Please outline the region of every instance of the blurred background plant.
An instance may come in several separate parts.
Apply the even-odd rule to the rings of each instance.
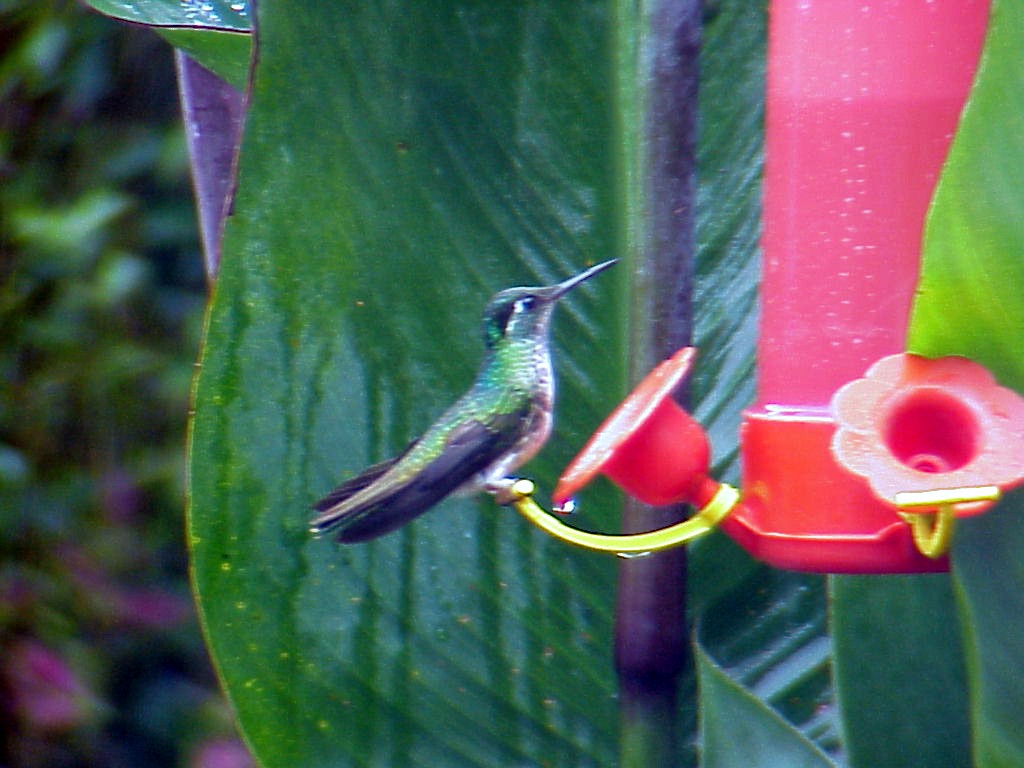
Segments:
[[[83,766],[182,766],[230,768],[253,765],[236,733],[206,656],[189,592],[182,520],[185,428],[192,371],[200,337],[205,291],[170,47],[149,31],[102,18],[69,1],[0,0],[0,524],[3,528],[0,558],[0,764],[8,768]]]

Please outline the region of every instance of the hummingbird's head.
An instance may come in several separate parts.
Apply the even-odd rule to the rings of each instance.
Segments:
[[[539,338],[546,333],[552,312],[559,298],[584,281],[616,263],[617,258],[596,265],[562,282],[550,286],[534,287],[516,287],[503,290],[493,297],[484,311],[485,342],[488,348],[493,348],[503,339]]]

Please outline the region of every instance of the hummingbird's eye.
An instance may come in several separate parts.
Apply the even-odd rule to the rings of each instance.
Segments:
[[[528,296],[516,301],[516,307],[517,311],[529,310],[533,308],[536,302],[535,296]]]

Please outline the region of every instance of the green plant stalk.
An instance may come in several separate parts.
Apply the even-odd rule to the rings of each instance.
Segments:
[[[621,697],[621,739],[620,744],[621,766],[671,766],[679,764],[680,758],[678,743],[679,739],[673,736],[678,729],[675,710],[666,706],[661,696],[646,698],[643,691],[623,690]]]

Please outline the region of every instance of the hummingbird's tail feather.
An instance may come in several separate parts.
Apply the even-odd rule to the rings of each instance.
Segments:
[[[329,527],[338,529],[334,539],[341,543],[358,543],[373,539],[395,530],[427,511],[456,489],[458,485],[455,478],[446,478],[443,482],[426,484],[420,480],[415,480],[396,490],[391,494],[362,507],[349,510]]]
[[[341,486],[316,505],[326,505],[323,513],[312,522],[313,530],[319,532],[336,531],[335,540],[344,543],[356,543],[379,537],[396,529],[425,512],[470,480],[475,473],[485,468],[478,462],[467,462],[455,472],[430,472],[431,468],[410,478],[406,482],[389,486],[386,492],[373,494],[372,490],[355,499],[355,494],[372,484],[373,480],[352,491]],[[384,476],[382,471],[376,478]]]

